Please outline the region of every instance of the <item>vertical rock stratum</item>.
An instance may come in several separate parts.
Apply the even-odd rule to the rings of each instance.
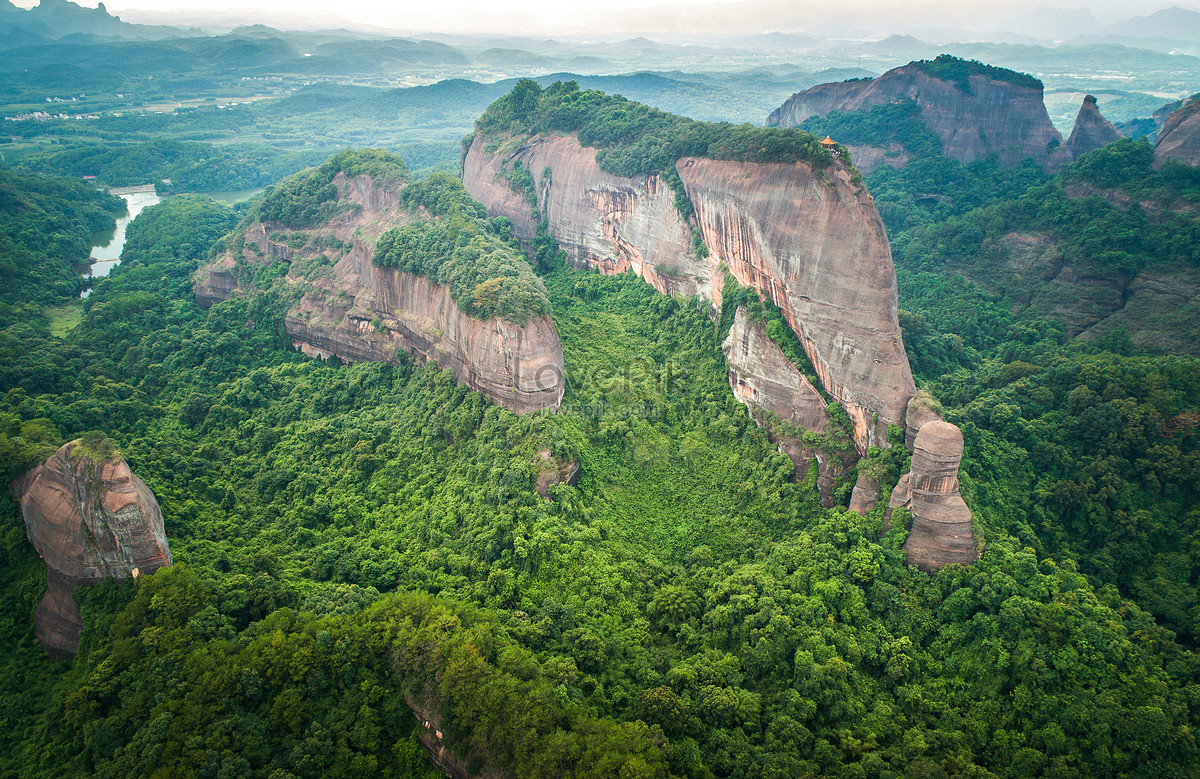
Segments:
[[[1102,116],[1098,108],[1096,98],[1091,95],[1086,95],[1077,116],[1075,124],[1066,144],[1067,149],[1077,158],[1090,151],[1100,148],[1121,138],[1121,134],[1114,125]]]
[[[817,390],[767,335],[761,323],[752,320],[743,306],[736,308],[733,323],[721,347],[726,357],[730,384],[736,397],[748,406],[755,421],[768,430],[774,443],[793,460],[798,478],[804,478],[813,459],[818,461],[818,489],[822,505],[831,507],[834,482],[853,462],[853,452],[838,452],[805,443],[802,431],[824,434],[831,424],[825,401]]]
[[[768,116],[767,126],[796,127],[812,116],[823,116],[831,112],[867,111],[876,106],[907,100],[916,100],[924,124],[943,141],[943,154],[965,163],[996,153],[1002,165],[1013,165],[1028,157],[1055,169],[1071,162],[1073,156],[1065,147],[1044,106],[1042,82],[1020,73],[943,56],[933,61],[918,61],[889,71],[876,78],[818,85],[792,96]]]
[[[88,445],[75,441],[64,445],[26,479],[21,505],[28,538],[47,564],[48,588],[36,611],[35,634],[43,647],[52,657],[67,658],[77,651],[82,622],[79,608],[71,596],[77,586],[99,583],[108,578],[122,579],[148,574],[172,563],[161,511],[152,492],[114,451],[97,455]]]
[[[490,215],[510,218],[517,236],[528,241],[537,230],[532,204],[510,189],[503,175],[518,163],[529,171],[535,183],[538,211],[573,265],[615,274],[632,269],[663,293],[699,295],[719,305],[724,265],[741,285],[752,287],[777,304],[800,339],[828,393],[845,407],[855,425],[854,438],[860,449],[885,442],[888,423],[902,423],[904,407],[914,388],[897,319],[895,273],[884,228],[869,194],[840,163],[820,172],[804,163],[759,163],[682,158],[675,167],[696,212],[696,225],[711,254],[702,258],[691,248],[691,226],[674,207],[674,194],[658,175],[623,177],[604,172],[596,162],[596,149],[582,147],[574,136],[534,135],[506,155],[488,151],[482,137],[475,137],[463,160],[463,180],[468,192],[486,206]]]

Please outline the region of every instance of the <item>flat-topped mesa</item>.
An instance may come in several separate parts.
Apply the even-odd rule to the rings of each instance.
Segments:
[[[1103,117],[1099,111],[1096,98],[1091,95],[1086,95],[1079,111],[1072,131],[1067,141],[1066,146],[1076,159],[1084,154],[1121,139],[1121,134],[1113,124]]]
[[[958,471],[963,451],[963,435],[957,426],[937,419],[922,425],[914,441],[910,472],[902,476],[891,496],[888,513],[902,507],[911,511],[912,527],[904,546],[908,563],[928,572],[952,563],[968,565],[978,560],[980,555],[972,531],[972,515],[958,490]]]
[[[842,403],[854,424],[854,442],[863,453],[872,444],[886,446],[886,425],[902,422],[905,403],[915,390],[898,323],[895,273],[884,227],[871,197],[842,162],[828,154],[814,137],[798,131],[725,129],[675,117],[617,98],[560,85],[545,90],[537,115],[557,130],[539,134],[527,120],[509,118],[529,96],[511,99],[521,89],[534,94],[540,89],[531,82],[494,103],[477,123],[477,131],[464,156],[462,171],[465,189],[486,206],[490,215],[508,217],[521,240],[534,237],[540,217],[574,266],[595,268],[603,273],[636,272],[664,294],[698,295],[719,305],[725,266],[737,281],[776,303],[799,338],[830,397]],[[642,139],[642,146],[707,149],[706,154],[741,156],[736,160],[681,154],[671,170],[617,175],[603,168],[597,149],[582,145],[579,134],[563,128],[587,113],[579,106],[606,104],[676,123],[669,139]],[[770,162],[753,161],[768,144],[737,134],[760,133],[778,152]],[[689,199],[695,215],[690,223],[675,206]],[[520,174],[534,192],[515,191],[511,183]],[[693,249],[693,227],[708,251]],[[722,130],[732,135],[728,140],[709,140]],[[554,114],[560,104],[568,106],[561,116]]]
[[[1190,98],[1168,116],[1159,133],[1154,148],[1154,164],[1159,167],[1168,160],[1174,160],[1190,166],[1200,165],[1200,94]]]
[[[63,446],[27,478],[20,502],[29,540],[47,564],[48,588],[35,614],[35,634],[47,653],[60,659],[75,655],[83,620],[71,595],[77,586],[95,584],[109,578],[121,579],[149,574],[172,563],[161,511],[152,492],[114,451],[85,441],[74,441]]]
[[[1073,156],[1062,144],[1062,137],[1054,127],[1043,103],[1043,83],[1025,74],[942,55],[931,61],[916,61],[887,72],[876,78],[818,85],[792,96],[768,116],[767,126],[796,127],[812,116],[824,116],[832,111],[865,112],[876,106],[915,99],[924,124],[943,140],[943,154],[965,163],[997,154],[1002,165],[1014,165],[1027,157],[1055,169],[1071,162]]]
[[[320,219],[291,230],[278,220],[264,220],[245,229],[238,251],[229,251],[196,274],[196,301],[201,305],[252,292],[246,268],[278,262],[290,264],[285,281],[303,292],[284,320],[293,344],[310,356],[326,358],[335,355],[345,361],[395,361],[404,355],[437,362],[464,384],[519,414],[560,405],[564,389],[564,369],[561,345],[542,286],[521,255],[490,232],[479,205],[469,201],[457,180],[441,175],[410,185],[406,174],[381,182],[366,174],[350,175],[340,170],[329,179],[337,195]],[[475,253],[466,257],[444,227],[438,210],[439,197],[466,220],[452,228],[470,232]],[[439,283],[438,274],[448,263],[458,263],[455,282]],[[402,167],[393,157],[387,163]]]

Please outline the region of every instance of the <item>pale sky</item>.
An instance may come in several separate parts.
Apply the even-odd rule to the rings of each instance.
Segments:
[[[334,17],[364,25],[411,31],[482,32],[540,35],[550,31],[579,32],[626,27],[669,32],[719,32],[740,33],[821,29],[822,24],[849,20],[857,26],[876,24],[881,30],[898,29],[919,18],[935,25],[966,29],[978,26],[995,29],[1041,5],[1057,8],[1090,8],[1101,21],[1109,23],[1175,5],[1194,6],[1198,0],[912,0],[644,0],[335,0],[107,0],[106,9],[128,21],[168,24],[182,22],[165,16],[171,14],[202,21],[216,12],[226,16],[241,11],[251,22],[264,21],[264,16],[295,20],[295,27],[337,26]],[[332,24],[301,23],[301,18],[328,19]],[[13,0],[18,6],[36,6],[36,0]],[[72,0],[80,5],[95,7],[98,0]]]

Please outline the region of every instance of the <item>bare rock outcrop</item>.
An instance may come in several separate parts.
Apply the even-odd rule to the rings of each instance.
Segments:
[[[729,382],[736,397],[750,409],[751,417],[768,431],[772,441],[793,460],[798,480],[804,478],[814,458],[818,464],[818,489],[822,505],[833,506],[833,489],[837,480],[854,462],[857,452],[831,452],[805,443],[800,433],[806,431],[822,434],[828,430],[831,423],[824,398],[766,333],[761,323],[752,320],[744,307],[739,306],[722,348],[727,360]]]
[[[487,206],[490,215],[509,217],[518,236],[528,239],[536,231],[531,204],[510,189],[501,172],[517,161],[528,169],[536,184],[537,207],[572,264],[614,274],[632,269],[665,294],[697,294],[719,304],[724,264],[737,280],[775,302],[800,338],[827,392],[845,406],[855,425],[855,441],[861,451],[873,443],[884,443],[887,424],[902,422],[904,405],[914,388],[898,325],[895,274],[884,228],[870,196],[840,163],[820,172],[805,164],[764,164],[684,158],[675,167],[696,210],[696,223],[711,254],[703,259],[691,249],[690,226],[673,206],[674,194],[657,176],[618,177],[599,169],[595,149],[581,147],[575,137],[532,136],[510,153],[489,150],[482,137],[475,137],[463,161],[463,179],[468,192]]]
[[[905,445],[908,450],[913,451],[916,438],[920,430],[926,423],[934,421],[942,421],[942,418],[934,407],[935,401],[926,391],[922,390],[913,396],[908,403],[905,416]]]
[[[44,465],[38,467],[20,499],[28,539],[47,563],[48,589],[36,611],[35,633],[46,652],[58,658],[72,657],[77,649],[82,622],[79,609],[71,597],[77,586],[98,583],[108,578],[122,579],[148,574],[172,563],[161,512],[153,494],[118,455],[98,459],[89,451],[77,450],[81,442],[75,441],[62,446]]]
[[[1190,166],[1200,165],[1200,96],[1195,96],[1186,101],[1168,116],[1159,132],[1154,148],[1154,164],[1159,167],[1169,158]]]
[[[870,445],[886,445],[887,425],[902,422],[905,404],[915,390],[899,327],[895,272],[886,233],[870,194],[852,182],[849,172],[839,165],[821,173],[804,164],[755,164],[684,157],[676,166],[696,213],[696,219],[714,261],[723,262],[741,284],[752,287],[776,304],[802,343],[826,392],[844,406],[854,425],[854,437],[861,453]]]
[[[561,484],[576,485],[581,471],[578,461],[562,457],[553,456],[549,449],[538,451],[538,471],[534,490],[543,498],[550,498],[549,488],[554,485]]]
[[[972,530],[972,514],[960,495],[958,487],[958,471],[963,451],[963,436],[958,427],[939,419],[922,424],[914,442],[910,472],[901,477],[891,496],[888,513],[902,507],[908,509],[912,517],[912,527],[905,545],[908,563],[928,572],[952,563],[971,564],[980,558]]]
[[[1062,138],[1051,122],[1045,107],[1040,83],[1027,78],[999,79],[980,73],[971,73],[966,80],[969,90],[961,84],[931,76],[920,63],[912,63],[889,71],[874,79],[821,84],[792,96],[768,116],[767,126],[796,127],[812,116],[823,116],[833,111],[867,111],[876,106],[906,100],[916,100],[924,124],[943,140],[943,154],[963,162],[972,162],[995,152],[1003,165],[1013,165],[1028,157],[1054,168],[1069,164],[1073,155],[1061,145]]]
[[[1086,95],[1077,116],[1075,124],[1066,144],[1067,148],[1076,159],[1084,154],[1121,139],[1121,135],[1115,126],[1100,114],[1095,96]]]
[[[596,163],[596,150],[582,147],[574,136],[537,136],[531,137],[509,155],[487,152],[483,137],[476,137],[464,157],[462,174],[467,191],[486,206],[490,215],[503,215],[512,221],[514,234],[521,240],[533,239],[537,229],[530,204],[511,189],[501,173],[518,163],[528,169],[536,184],[539,209],[552,233],[574,268],[593,268],[607,274],[623,273],[631,269],[662,293],[692,295],[709,293],[714,265],[697,257],[691,249],[691,231],[674,206],[674,192],[657,176],[619,177],[606,172]]]
[[[334,179],[342,203],[352,206],[326,224],[301,232],[307,242],[300,250],[272,237],[272,225],[258,224],[246,230],[243,251],[219,257],[197,273],[195,280],[196,301],[203,306],[250,290],[237,279],[238,264],[289,262],[288,280],[304,292],[285,318],[285,327],[295,346],[311,356],[325,358],[336,355],[344,361],[395,361],[402,355],[433,361],[452,372],[459,381],[519,414],[560,405],[565,386],[562,349],[554,322],[549,316],[533,317],[522,326],[501,318],[481,319],[462,312],[448,288],[419,275],[373,264],[375,243],[386,230],[419,218],[399,205],[399,189],[383,189],[365,175],[349,178],[340,172]],[[327,259],[329,245],[342,246],[340,257]]]

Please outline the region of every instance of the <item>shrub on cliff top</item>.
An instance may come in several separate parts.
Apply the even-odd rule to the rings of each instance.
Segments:
[[[484,207],[467,194],[460,180],[446,174],[436,174],[403,189],[401,199],[411,210],[421,208],[434,217],[389,230],[379,239],[374,256],[374,263],[422,275],[449,287],[455,300],[465,313],[482,318],[500,317],[522,326],[532,317],[548,315],[551,307],[543,283],[533,272],[521,251],[514,245],[504,222],[487,220]]]
[[[1027,74],[1000,67],[985,64],[976,60],[964,60],[948,54],[942,54],[932,60],[917,60],[909,64],[933,78],[953,83],[962,93],[971,94],[970,76],[978,75],[991,80],[1005,82],[1018,86],[1041,90],[1045,87],[1040,80]]]
[[[410,174],[403,160],[385,151],[377,149],[345,150],[335,155],[318,167],[291,177],[265,192],[253,218],[262,221],[277,222],[287,227],[296,228],[308,227],[328,220],[338,212],[338,193],[332,181],[340,171],[348,177],[367,175],[379,183],[387,183],[410,180]]]
[[[543,90],[535,81],[523,79],[508,93],[491,104],[476,122],[476,133],[491,136],[553,132],[576,134],[583,145],[599,149],[596,160],[604,170],[620,176],[647,175],[656,173],[673,174],[676,160],[689,156],[738,161],[791,163],[801,161],[823,168],[833,160],[814,135],[798,130],[699,121],[678,116],[614,95],[594,90],[580,90],[575,81],[556,82]]]

